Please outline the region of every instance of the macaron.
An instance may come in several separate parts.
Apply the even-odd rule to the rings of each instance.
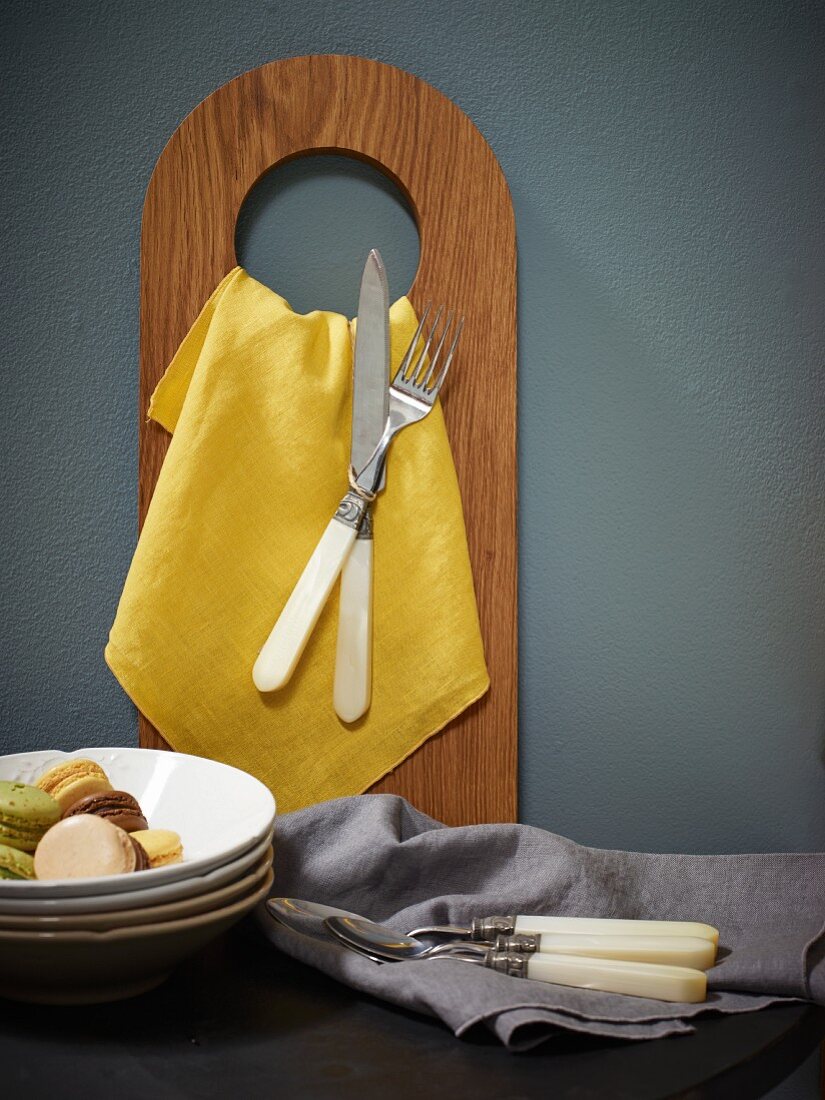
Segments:
[[[132,832],[131,836],[147,853],[151,867],[154,868],[181,862],[183,854],[182,844],[180,836],[175,831],[164,829],[148,829],[148,830]]]
[[[22,851],[34,851],[42,836],[60,817],[60,808],[54,799],[38,788],[24,783],[2,780],[0,784],[0,843]]]
[[[63,811],[63,817],[66,818],[80,814],[90,814],[104,818],[127,832],[148,829],[148,823],[137,801],[132,795],[124,791],[110,790],[86,795]]]
[[[0,843],[0,879],[21,880],[35,878],[33,858],[28,853]]]
[[[46,880],[97,877],[133,872],[137,864],[137,855],[129,834],[105,819],[92,815],[77,815],[60,820],[44,835],[35,852],[34,867],[37,878]]]
[[[105,772],[96,762],[86,759],[70,758],[51,768],[38,779],[36,785],[55,799],[62,813],[81,798],[90,794],[111,790],[112,786]]]
[[[150,869],[150,862],[147,853],[137,841],[136,842],[130,834],[130,840],[135,851],[136,859],[135,871],[140,871]]]

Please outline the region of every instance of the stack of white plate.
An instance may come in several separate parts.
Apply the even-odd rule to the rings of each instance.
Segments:
[[[129,997],[158,985],[176,964],[232,925],[266,896],[272,881],[272,841],[276,804],[268,789],[247,773],[212,760],[163,751],[128,748],[90,748],[71,753],[41,751],[0,757],[0,778],[33,784],[44,771],[73,756],[93,760],[104,768],[114,788],[130,792],[139,803],[150,827],[177,831],[183,842],[183,862],[133,873],[94,878],[39,881],[0,879],[0,996],[49,1003],[89,1003]]]

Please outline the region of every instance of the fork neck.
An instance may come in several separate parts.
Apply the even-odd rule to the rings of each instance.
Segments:
[[[361,488],[371,493],[375,493],[379,488],[390,445],[394,437],[404,425],[402,421],[396,423],[390,413],[383,434],[369,460],[362,470],[357,472],[356,481]]]

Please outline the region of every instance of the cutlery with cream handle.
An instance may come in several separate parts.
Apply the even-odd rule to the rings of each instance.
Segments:
[[[368,257],[361,284],[355,337],[350,465],[352,471],[360,471],[370,459],[377,439],[381,437],[387,420],[390,349],[389,328],[389,294],[386,273],[379,253],[374,249]],[[368,507],[351,551],[342,569],[340,590],[333,698],[334,709],[343,722],[354,722],[365,713],[370,704],[372,676],[373,588],[373,527],[372,508]],[[385,487],[386,471],[384,466],[378,488],[379,492]]]
[[[559,954],[662,964],[705,970],[713,966],[716,958],[716,946],[712,941],[698,937],[671,935],[660,936],[644,935],[613,935],[562,933],[542,933],[537,935],[522,934],[498,938],[495,942],[500,949],[544,954]]]
[[[470,926],[436,925],[414,929],[408,935],[411,940],[426,935],[452,935],[475,942],[495,943],[505,950],[532,953],[566,954],[683,966],[703,970],[715,964],[718,931],[709,925],[696,922],[629,920],[533,916],[496,916],[475,919]],[[301,922],[297,930],[305,932],[308,917],[321,921],[331,916],[365,920],[350,912],[294,898],[273,898],[267,903],[272,916],[291,927],[296,916]]]
[[[474,940],[490,940],[498,936],[556,934],[643,936],[683,936],[701,938],[718,945],[719,933],[717,929],[705,923],[689,921],[570,917],[533,915],[504,915],[474,918],[469,925],[433,925],[414,929],[409,935],[443,934],[469,937]]]
[[[510,950],[499,941],[494,945],[455,943],[429,947],[417,939],[363,918],[333,915],[324,919],[324,926],[343,946],[375,962],[434,961],[447,959],[481,965],[513,977],[581,988],[674,1002],[695,1003],[705,1000],[707,984],[706,974],[695,968],[608,958]]]
[[[452,323],[452,315],[445,323],[438,343],[427,364],[426,357],[441,311],[419,355],[418,343],[427,315],[426,309],[389,390],[389,415],[384,431],[376,442],[370,459],[361,471],[350,471],[350,491],[345,494],[257,657],[252,673],[254,685],[262,692],[279,689],[288,682],[355,541],[366,511],[379,490],[385,462],[392,440],[403,429],[425,418],[433,407],[450,365],[460,336],[462,324],[456,325],[445,359],[440,358]]]
[[[707,978],[703,971],[686,967],[581,956],[537,953],[525,956],[500,952],[493,955],[485,965],[513,976],[560,985],[680,1003],[698,1003],[706,1000]]]

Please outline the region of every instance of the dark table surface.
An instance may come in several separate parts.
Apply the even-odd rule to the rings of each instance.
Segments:
[[[299,1097],[308,1100],[413,1100],[519,1100],[523,1098],[643,1100],[677,1097],[745,1099],[762,1096],[794,1070],[825,1034],[825,1010],[803,1005],[777,1007],[762,1012],[700,1020],[696,1035],[635,1043],[562,1036],[526,1054],[508,1054],[484,1030],[459,1041],[437,1021],[399,1010],[341,985],[275,951],[248,921],[183,965],[166,984],[151,993],[111,1005],[64,1008],[0,1002],[0,1063],[3,1067],[3,1096],[28,1100],[69,1096],[92,1100]]]

